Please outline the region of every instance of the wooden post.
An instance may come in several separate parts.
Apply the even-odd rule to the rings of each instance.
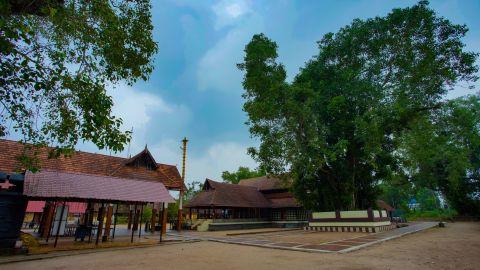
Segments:
[[[138,224],[139,222],[138,229],[139,233],[138,237],[140,238],[141,237],[142,225],[141,227],[143,215],[143,208],[144,206],[142,202],[139,218],[137,219],[139,220]]]
[[[108,241],[110,237],[110,230],[112,222],[113,208],[114,207],[109,205],[107,208],[106,217],[105,230],[104,234],[106,237],[106,241]]]
[[[99,209],[99,210],[98,214],[97,219],[99,223],[98,222],[97,234],[95,244],[97,246],[99,242],[99,240],[102,236],[103,230],[103,222],[105,210],[104,203],[102,203],[102,205]]]
[[[134,226],[131,231],[131,243],[133,243],[134,231]],[[134,211],[136,214],[137,208],[137,204],[135,204],[135,208]]]
[[[48,239],[49,234],[50,232],[53,219],[53,217],[55,210],[54,205],[52,202],[48,202],[47,206],[45,207],[44,214],[45,212],[44,217],[42,223],[42,227],[41,236]]]
[[[163,203],[162,219],[161,224],[162,222],[162,233],[164,234],[166,233],[167,225],[166,226],[167,222],[167,216],[168,212],[167,210],[168,206],[166,207],[165,208],[165,203]]]
[[[164,219],[163,219],[165,211],[166,211],[165,207],[165,203],[162,203],[162,209],[161,216],[158,217],[161,219],[160,225],[161,223],[160,234],[160,241],[161,243],[163,239],[164,227],[166,224],[163,223]]]

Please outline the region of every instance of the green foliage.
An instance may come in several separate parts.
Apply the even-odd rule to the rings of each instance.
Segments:
[[[179,206],[178,200],[176,200],[174,204],[170,203],[168,204],[167,213],[167,217],[170,219],[176,219],[178,218],[178,214]]]
[[[124,215],[119,215],[117,218],[117,224],[127,224],[128,222],[128,216]]]
[[[196,181],[194,181],[186,184],[186,189],[184,192],[184,198],[183,196],[184,203],[187,203],[189,201],[197,194],[201,191],[203,187],[203,183]]]
[[[409,207],[406,206],[414,193],[411,183],[404,178],[394,177],[390,181],[381,183],[379,186],[380,192],[379,198],[387,203],[396,209],[405,210]]]
[[[419,186],[427,187],[440,192],[445,195],[448,202],[461,214],[480,215],[480,96],[476,95],[455,99],[448,102],[430,119],[423,118],[418,120],[404,136],[405,166],[409,168],[412,182]]]
[[[440,207],[440,202],[434,191],[431,190],[426,188],[421,188],[423,189],[418,190],[416,196],[417,201],[420,205],[420,210],[425,211],[430,211],[441,208]]]
[[[422,220],[434,220],[438,221],[453,220],[458,214],[455,210],[449,209],[433,209],[435,210],[421,211],[412,211],[408,212],[405,214],[405,218],[409,221]]]
[[[157,44],[152,40],[151,6],[148,0],[129,1],[119,0],[114,1],[104,0],[81,1],[73,0],[60,1],[56,0],[34,1],[25,7],[21,6],[24,1],[0,1],[0,104],[0,136],[6,136],[11,125],[13,131],[22,135],[23,141],[39,145],[55,144],[59,146],[51,152],[53,157],[72,150],[79,140],[91,141],[101,149],[106,148],[119,152],[129,140],[131,133],[120,131],[122,120],[112,115],[112,99],[106,92],[106,87],[116,85],[120,80],[131,84],[139,79],[146,80],[153,69],[152,62],[153,56],[157,51]]]
[[[265,171],[260,168],[256,170],[250,170],[250,168],[240,166],[236,172],[232,172],[226,171],[222,172],[222,178],[224,182],[227,182],[233,184],[238,184],[240,180],[263,176],[267,175],[266,174]]]
[[[152,208],[147,206],[143,208],[143,211],[141,221],[143,222],[150,221],[152,216]]]
[[[477,54],[465,51],[462,39],[468,30],[466,26],[453,24],[430,9],[427,2],[423,1],[409,8],[392,10],[387,16],[364,20],[357,19],[336,33],[327,33],[319,43],[319,54],[306,64],[291,84],[287,82],[284,65],[277,63],[277,44],[262,34],[254,36],[245,49],[244,62],[237,66],[245,72],[243,83],[245,103],[244,108],[249,118],[250,133],[261,140],[260,148],[248,150],[269,173],[280,174],[289,170],[294,180],[293,191],[306,208],[318,210],[371,208],[380,192],[379,183],[390,181],[395,178],[410,178],[402,166],[402,135],[420,118],[430,119],[442,105],[442,100],[449,89],[458,82],[470,83],[477,80],[475,61]]]

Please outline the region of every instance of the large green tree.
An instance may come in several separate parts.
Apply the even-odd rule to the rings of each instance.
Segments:
[[[123,132],[120,128],[122,120],[112,115],[112,100],[105,88],[114,86],[121,81],[131,84],[140,79],[147,79],[153,68],[152,64],[153,56],[157,51],[157,45],[152,38],[151,7],[149,0],[126,1],[122,0],[53,0],[31,1],[3,0],[0,3],[0,137],[12,132],[20,135],[23,141],[39,145],[55,144],[59,152],[73,148],[79,140],[91,141],[101,149],[106,148],[116,151],[122,150],[130,137],[129,132]]]
[[[224,182],[227,182],[233,184],[237,184],[243,179],[247,179],[256,177],[265,176],[266,172],[262,169],[261,168],[252,170],[250,168],[246,167],[240,166],[236,172],[223,171],[222,174],[222,178]]]
[[[430,116],[443,105],[442,101],[449,89],[459,82],[472,82],[477,79],[475,61],[477,54],[465,51],[462,39],[468,31],[466,26],[454,24],[439,16],[423,1],[411,7],[393,10],[387,16],[364,20],[357,19],[336,33],[327,33],[319,43],[319,54],[308,62],[291,83],[287,82],[285,68],[277,60],[277,44],[262,34],[254,36],[245,49],[245,61],[237,66],[245,72],[243,84],[245,101],[244,109],[248,114],[251,134],[262,141],[258,149],[250,148],[250,153],[271,173],[280,174],[287,170],[294,179],[293,190],[300,201],[308,208],[328,210],[337,209],[355,209],[373,206],[378,193],[378,183],[405,173],[401,167],[399,149],[401,136],[415,119]]]
[[[442,193],[450,204],[454,208],[461,214],[480,214],[480,96],[473,95],[455,99],[447,102],[432,118],[418,118],[402,138],[403,160],[403,168],[408,168],[409,181],[415,186],[428,188]]]

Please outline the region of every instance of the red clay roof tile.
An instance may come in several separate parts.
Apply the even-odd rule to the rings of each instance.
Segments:
[[[149,169],[142,166],[137,166],[125,165],[130,159],[125,158],[85,152],[77,151],[70,157],[48,158],[48,148],[41,148],[39,152],[38,157],[42,169],[54,170],[62,172],[67,172],[82,173],[106,176],[114,176],[123,178],[138,179],[150,181],[162,182],[167,189],[180,189],[183,182],[176,166],[158,163],[156,168]],[[25,171],[18,159],[24,152],[24,145],[15,141],[0,139],[0,172],[7,172],[9,173]]]

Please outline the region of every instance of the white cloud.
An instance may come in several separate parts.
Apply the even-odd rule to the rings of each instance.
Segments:
[[[199,181],[203,182],[207,178],[221,181],[221,173],[226,170],[233,171],[237,170],[239,166],[245,166],[253,169],[259,166],[247,153],[247,146],[235,142],[227,141],[213,144],[203,152],[199,153],[194,153],[191,151],[187,151],[186,172],[186,182]],[[182,152],[180,148],[181,144],[180,140],[166,139],[158,143],[149,147],[149,148],[157,162],[175,165],[181,173],[181,165]],[[189,149],[187,145],[187,150]]]
[[[226,26],[236,23],[243,16],[247,15],[252,12],[251,5],[250,1],[242,0],[222,0],[213,5],[212,9],[215,14],[215,29],[220,29]]]
[[[241,89],[242,72],[237,69],[236,64],[242,62],[244,46],[247,44],[254,34],[261,32],[263,28],[263,20],[255,15],[244,23],[232,29],[209,50],[204,55],[199,62],[197,72],[197,81],[199,90],[207,90],[207,89],[230,92],[229,91]]]
[[[161,97],[145,92],[139,90],[125,84],[121,84],[115,87],[110,87],[106,92],[111,95],[114,103],[113,110],[113,114],[123,119],[123,126],[128,130],[133,127],[134,130],[139,130],[144,129],[146,125],[150,122],[152,115],[157,112],[169,114],[172,114],[174,110],[171,105],[167,104]]]
[[[161,143],[157,143],[151,139],[153,133],[155,138],[167,136],[172,136],[172,134],[177,134],[187,125],[191,118],[191,113],[188,107],[182,104],[172,104],[168,103],[159,95],[143,91],[135,87],[124,84],[120,84],[114,87],[107,87],[107,93],[113,98],[113,103],[112,114],[124,120],[121,129],[125,131],[133,129],[132,139],[129,145],[125,146],[124,151],[113,155],[125,157],[135,154],[142,150],[146,144],[150,148],[154,145],[161,149]],[[99,151],[97,147],[91,142],[86,142],[77,144],[78,148],[84,151],[109,154],[114,154],[104,150]],[[170,153],[167,160],[159,159],[159,162],[171,163],[172,162],[177,163]],[[161,142],[166,143],[163,139]],[[159,135],[158,131],[162,132]]]
[[[187,164],[187,179],[190,181],[203,181],[206,177],[221,181],[221,173],[226,170],[229,171],[233,171],[237,170],[239,166],[245,166],[251,168],[255,168],[259,165],[246,153],[248,147],[235,142],[222,142],[211,145],[201,156],[191,156]]]

